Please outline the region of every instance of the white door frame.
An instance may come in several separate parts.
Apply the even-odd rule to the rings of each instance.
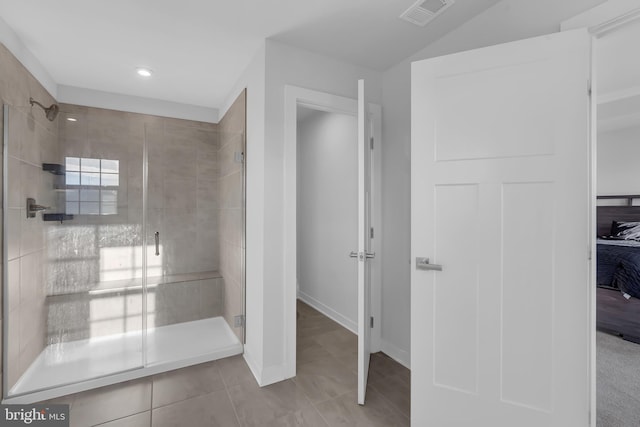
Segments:
[[[561,23],[561,30],[566,31],[579,28],[588,28],[594,40],[602,37],[630,23],[640,20],[640,5],[638,0],[610,0],[602,4],[586,11]],[[592,43],[592,75],[591,132],[591,180],[589,184],[591,189],[590,230],[591,254],[595,258],[596,240],[596,206],[597,184],[597,107],[598,103],[597,88],[596,52],[593,48],[596,43]],[[591,268],[589,288],[589,306],[590,318],[589,323],[590,347],[589,351],[590,363],[590,427],[596,427],[597,415],[597,403],[596,326],[597,300],[596,285],[596,262],[591,262]]]
[[[297,264],[297,106],[303,106],[323,111],[357,116],[357,100],[290,85],[285,85],[284,142],[284,200],[285,215],[284,240],[284,275],[285,279],[284,308],[285,359],[284,366],[285,377],[290,378],[296,376],[296,332]],[[381,236],[381,156],[375,154],[380,153],[381,117],[381,106],[373,104],[369,105],[373,122],[373,130],[376,136],[374,155],[374,164],[372,172],[372,220],[376,236]],[[380,351],[381,283],[381,258],[373,259],[371,284],[372,298],[372,313],[376,321],[371,333],[371,343],[372,351]],[[372,242],[375,252],[381,254],[380,238],[376,237]]]

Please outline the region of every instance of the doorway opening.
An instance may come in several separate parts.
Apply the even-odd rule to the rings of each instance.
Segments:
[[[345,394],[356,384],[358,339],[357,315],[358,305],[356,260],[348,256],[358,245],[358,178],[357,117],[351,114],[321,110],[297,104],[297,216],[296,220],[297,252],[296,278],[297,298],[297,379],[303,390],[315,380],[319,372],[330,372],[331,388],[338,394]],[[323,387],[318,392],[325,398],[331,397]]]
[[[359,260],[349,256],[352,251],[357,251],[358,215],[358,184],[357,119],[358,105],[357,100],[287,85],[285,92],[285,259],[286,376],[301,381],[311,373],[301,366],[306,362],[328,354],[342,363],[350,373],[353,368],[357,372],[357,360],[352,354],[357,348],[358,320],[358,302],[356,282],[356,267]],[[370,265],[372,273],[370,306],[373,320],[371,331],[371,352],[380,352],[380,261],[375,259]],[[371,203],[371,232],[374,236],[381,230],[380,179],[381,162],[379,156],[371,156],[372,168],[370,199]],[[381,109],[378,105],[369,104],[368,124],[375,139],[380,135]],[[309,338],[322,329],[321,323],[329,334],[319,340]],[[373,251],[380,251],[380,241],[374,237]],[[318,144],[324,137],[327,145]],[[311,347],[303,348],[304,343]]]
[[[287,107],[288,114],[286,144],[287,150],[287,195],[296,197],[287,199],[288,216],[287,263],[287,303],[294,306],[295,319],[287,316],[293,329],[292,375],[296,383],[314,404],[328,405],[332,402],[347,406],[355,418],[374,415],[386,425],[408,425],[410,412],[410,370],[380,352],[380,259],[370,258],[367,266],[371,271],[371,298],[369,302],[373,320],[370,337],[371,361],[369,366],[366,409],[359,409],[354,395],[360,378],[358,351],[360,337],[359,322],[358,268],[362,263],[357,252],[360,226],[358,217],[359,169],[357,105],[355,100],[289,87]],[[370,104],[366,122],[374,147],[365,160],[371,163],[370,189],[366,201],[369,206],[366,223],[371,226],[372,243],[368,250],[380,253],[380,242],[374,238],[380,229],[380,159],[375,150],[376,140],[380,134],[380,107]]]
[[[357,335],[357,295],[355,262],[348,254],[357,247],[358,230],[357,205],[358,182],[357,177],[357,123],[354,115],[318,110],[298,104],[297,111],[297,272],[296,284],[298,299],[322,313],[353,333]]]
[[[636,19],[594,38],[597,112],[596,117],[597,142],[596,161],[596,211],[595,216],[596,250],[596,388],[597,426],[636,425],[640,419],[640,324],[640,173],[636,161],[640,156],[640,60],[632,54],[640,34],[640,20]]]

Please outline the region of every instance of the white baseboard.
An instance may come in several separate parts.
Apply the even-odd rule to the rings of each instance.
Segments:
[[[256,380],[256,381],[260,386],[260,384],[262,380],[262,371],[257,364],[246,350],[246,345],[244,350],[243,357],[253,375]]]
[[[357,334],[357,323],[341,314],[314,298],[308,295],[301,291],[298,291],[297,296],[300,300],[307,304],[355,334]]]
[[[279,365],[271,366],[261,369],[248,353],[246,351],[243,355],[245,361],[260,387],[267,386],[282,381],[286,379],[284,365]]]
[[[266,386],[282,381],[286,379],[285,370],[283,365],[274,365],[276,366],[271,366],[263,368],[262,381],[260,382],[260,386]]]
[[[381,342],[381,351],[402,365],[408,369],[410,369],[410,354],[409,352],[398,347],[382,339]]]

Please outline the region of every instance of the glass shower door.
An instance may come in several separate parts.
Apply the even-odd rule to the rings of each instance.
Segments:
[[[147,296],[148,352],[148,365],[163,364],[200,357],[211,354],[213,346],[220,344],[210,335],[216,328],[216,322],[223,322],[224,297],[222,280],[219,271],[218,206],[217,133],[214,125],[165,119],[160,119],[154,123],[148,123],[145,128],[145,139],[147,158],[146,232],[148,292]]]
[[[143,367],[145,355],[144,336],[143,217],[142,191],[143,171],[143,126],[135,127],[122,113],[62,105],[57,122],[49,122],[38,109],[5,107],[4,111],[5,259],[5,334],[4,383],[5,397],[13,397],[86,381]]]

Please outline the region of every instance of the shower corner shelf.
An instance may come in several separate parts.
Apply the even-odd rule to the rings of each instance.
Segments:
[[[45,171],[49,172],[55,175],[65,175],[65,166],[60,164],[50,163],[42,163],[42,170]]]
[[[74,219],[74,215],[70,214],[58,213],[47,213],[43,214],[43,220],[46,221],[58,221],[62,223],[63,221],[72,220]]]

